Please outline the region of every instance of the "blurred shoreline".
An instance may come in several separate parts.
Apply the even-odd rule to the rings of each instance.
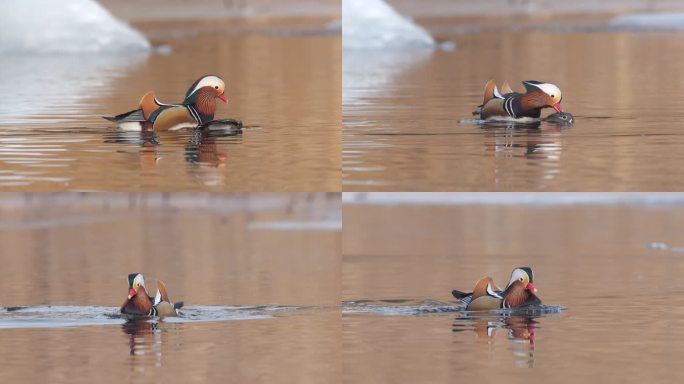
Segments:
[[[182,0],[99,0],[99,2],[117,17],[133,22],[150,21],[213,19],[255,19],[278,18],[341,18],[341,0],[197,0],[190,2]],[[485,1],[455,0],[423,0],[419,2],[412,0],[385,0],[402,14],[419,18],[444,17],[448,18],[461,17],[547,15],[572,14],[617,14],[633,12],[684,12],[684,3],[677,0],[579,0],[568,2],[553,0],[491,0]]]
[[[577,0],[569,2],[554,0],[495,0],[481,1],[459,0],[425,0],[418,2],[411,0],[385,0],[403,14],[412,17],[420,18],[443,17],[512,16],[539,15],[570,14],[616,14],[632,12],[667,12],[684,11],[684,2],[672,0],[605,0],[601,1],[589,0]]]

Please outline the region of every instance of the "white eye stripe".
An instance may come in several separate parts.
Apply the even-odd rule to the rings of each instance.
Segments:
[[[534,84],[534,87],[535,86],[550,96],[561,98],[561,91],[556,85],[548,83],[543,83],[541,84]]]
[[[512,285],[516,280],[524,281],[525,277],[526,277],[527,273],[522,270],[523,269],[516,268],[512,273],[508,286]]]
[[[217,87],[225,89],[225,85],[224,83],[219,77],[215,76],[206,76],[196,85],[190,93],[191,94],[195,92],[199,89],[206,86],[210,86],[213,88]]]
[[[135,278],[134,280],[134,284],[137,282],[139,286],[144,287],[145,287],[145,284],[144,279],[142,274],[138,274]]]

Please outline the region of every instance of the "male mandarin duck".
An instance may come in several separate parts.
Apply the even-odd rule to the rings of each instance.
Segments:
[[[526,89],[525,93],[514,92],[507,83],[504,83],[500,93],[497,87],[494,80],[490,80],[485,86],[485,90],[483,103],[478,110],[472,113],[480,116],[481,119],[497,119],[512,120],[539,119],[541,114],[541,109],[549,107],[554,109],[560,113],[564,112],[561,105],[562,95],[561,91],[556,85],[549,83],[544,83],[537,81],[523,81],[522,83]]]
[[[225,83],[220,77],[213,75],[207,75],[200,78],[192,84],[186,93],[184,101],[180,104],[163,104],[155,96],[154,90],[146,93],[140,101],[138,109],[112,117],[104,117],[105,119],[117,123],[121,129],[141,130],[144,125],[150,125],[155,131],[174,130],[184,128],[193,128],[200,127],[213,121],[216,105],[216,99],[219,99],[225,103],[229,102],[224,94],[225,88]]]
[[[130,315],[147,316],[158,316],[162,317],[169,316],[178,316],[177,310],[183,306],[183,302],[179,302],[173,303],[169,300],[165,285],[162,281],[157,281],[157,286],[158,290],[156,296],[153,298],[148,295],[145,286],[143,275],[139,273],[133,273],[128,275],[129,290],[128,297],[121,307],[121,313]]]
[[[487,276],[479,280],[472,292],[467,293],[456,290],[452,291],[453,296],[461,301],[469,311],[514,308],[541,304],[541,301],[535,294],[537,290],[533,283],[533,274],[531,268],[527,267],[521,267],[513,270],[508,285],[504,290],[500,290],[494,283],[492,278]]]

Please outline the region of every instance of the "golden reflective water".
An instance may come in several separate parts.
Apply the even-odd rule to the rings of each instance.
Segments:
[[[0,281],[0,307],[48,305],[73,306],[105,306],[101,311],[114,312],[126,297],[126,275],[131,272],[144,272],[149,286],[158,278],[165,281],[172,299],[184,301],[188,311],[199,306],[266,305],[290,305],[302,308],[272,313],[269,318],[195,321],[130,322],[125,324],[64,327],[52,326],[49,313],[43,313],[43,328],[29,328],[15,322],[13,329],[0,329],[1,382],[190,382],[243,382],[310,383],[333,382],[341,376],[340,351],[340,202],[338,194],[289,195],[267,194],[235,195],[97,195],[1,196],[0,240],[3,277]],[[12,315],[0,309],[0,321],[4,328]]]
[[[164,47],[160,53],[132,56],[9,56],[4,58],[0,74],[0,96],[5,100],[0,108],[0,185],[1,190],[42,191],[81,190],[148,191],[340,191],[340,170],[341,59],[339,34],[325,26],[329,20],[270,20],[265,21],[159,22],[138,24],[155,45]],[[121,132],[100,117],[132,110],[145,92],[154,89],[162,102],[180,102],[190,84],[206,73],[216,73],[226,80],[228,104],[219,103],[216,118],[240,118],[248,128],[238,137],[207,137],[187,131],[156,133]]]
[[[642,190],[665,191],[684,189],[682,116],[684,63],[679,57],[682,50],[682,35],[675,33],[629,33],[587,27],[559,26],[551,19],[541,18],[544,25],[526,26],[527,19],[492,19],[486,25],[449,20],[423,22],[441,39],[456,42],[454,51],[344,52],[343,77],[343,190],[426,191],[446,190],[465,191],[627,191]],[[562,89],[564,108],[576,116],[574,127],[563,129],[545,122],[535,129],[516,129],[509,127],[484,127],[471,123],[458,123],[463,119],[472,119],[471,112],[481,102],[484,83],[491,78],[510,81],[514,89],[523,90],[519,81],[533,79],[555,83]],[[513,25],[497,27],[496,23]]]
[[[476,204],[452,205],[376,205],[345,203],[343,207],[343,300],[398,300],[455,302],[450,293],[453,288],[468,289],[483,275],[491,275],[499,285],[505,285],[513,266],[533,266],[538,294],[545,304],[558,304],[567,308],[561,313],[541,316],[466,315],[458,313],[427,313],[423,315],[401,315],[387,309],[373,313],[344,313],[343,318],[343,382],[493,382],[534,383],[591,381],[628,383],[677,381],[684,334],[684,299],[681,294],[684,290],[681,226],[684,219],[684,205],[680,203],[657,205],[584,204],[571,205],[498,205]],[[651,242],[662,242],[675,249],[649,249]]]

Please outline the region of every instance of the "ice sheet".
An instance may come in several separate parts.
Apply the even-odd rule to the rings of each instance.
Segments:
[[[150,50],[150,44],[143,35],[112,16],[108,11],[93,0],[3,0],[0,15],[0,23],[2,30],[0,37],[0,53],[68,53],[137,52]]]
[[[401,15],[390,6],[382,0],[343,0],[342,5],[343,19],[342,23],[343,49],[386,49],[409,48],[430,48],[435,46],[435,41],[427,31],[409,19]]]

